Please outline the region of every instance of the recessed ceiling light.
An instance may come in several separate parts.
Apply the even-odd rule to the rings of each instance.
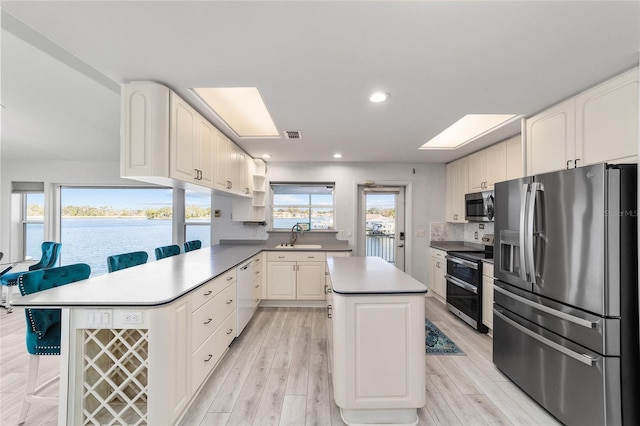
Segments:
[[[378,103],[386,101],[390,96],[390,94],[386,92],[376,92],[371,95],[369,99],[371,102]]]
[[[337,159],[339,158],[342,158],[342,154],[338,153],[337,153],[332,156]]]
[[[271,155],[269,154],[263,154],[262,157],[264,159],[270,159],[271,157]]]
[[[512,114],[467,114],[420,147],[420,149],[455,149],[471,142],[481,136],[488,133],[509,122],[520,117],[520,116]]]
[[[192,91],[240,137],[279,137],[280,135],[257,88],[253,87],[236,87],[232,88],[193,88]]]

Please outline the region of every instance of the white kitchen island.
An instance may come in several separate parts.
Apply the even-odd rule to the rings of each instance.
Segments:
[[[163,425],[177,422],[236,335],[236,266],[260,252],[261,246],[240,245],[205,248],[15,299],[13,305],[32,308],[49,307],[62,308],[62,326],[59,424],[96,424]]]
[[[341,410],[342,419],[349,425],[364,424],[418,424],[417,409],[425,405],[425,322],[424,297],[427,290],[426,286],[382,259],[377,257],[327,258],[332,290],[332,299],[328,308],[332,322],[330,335],[332,340],[334,399]]]

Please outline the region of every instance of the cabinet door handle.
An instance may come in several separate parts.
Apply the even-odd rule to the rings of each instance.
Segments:
[[[204,362],[208,362],[212,359],[213,355],[211,354],[209,354],[208,358],[204,360]]]
[[[232,333],[233,331],[233,329],[229,329],[226,334],[227,334],[227,335]]]
[[[209,319],[202,324],[206,325],[212,322],[212,318],[207,318]]]
[[[256,271],[255,273],[256,275],[260,274],[260,271]]]
[[[234,301],[232,299],[228,299],[226,302],[226,304],[230,304]]]
[[[566,165],[566,169],[569,169],[569,164],[574,160],[567,160]]]
[[[578,161],[582,161],[580,160],[582,159],[576,158],[574,162],[574,168],[577,168],[578,166]]]
[[[328,319],[332,319],[332,305],[327,305],[327,317]]]
[[[254,288],[258,288],[261,286],[258,284],[254,286],[256,287]]]
[[[205,294],[204,292],[204,296],[208,296],[213,293],[212,292],[210,289],[209,292],[208,290]]]

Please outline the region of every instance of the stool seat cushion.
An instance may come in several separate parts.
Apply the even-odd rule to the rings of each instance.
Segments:
[[[0,283],[4,286],[13,286],[17,285],[18,279],[18,278],[23,272],[16,272],[12,273],[8,273],[0,277]]]

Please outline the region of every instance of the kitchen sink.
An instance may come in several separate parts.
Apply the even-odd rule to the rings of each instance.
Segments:
[[[297,244],[291,245],[286,243],[282,243],[275,246],[275,248],[284,249],[320,249],[322,246],[318,244]]]

